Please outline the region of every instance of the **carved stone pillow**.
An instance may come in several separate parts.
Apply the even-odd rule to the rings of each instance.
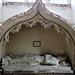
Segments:
[[[59,65],[59,60],[55,57],[54,57],[51,55],[45,55],[44,64],[51,65]]]

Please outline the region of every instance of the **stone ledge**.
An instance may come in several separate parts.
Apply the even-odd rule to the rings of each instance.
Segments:
[[[23,71],[15,72],[7,72],[5,71],[3,75],[75,75],[72,73],[39,73],[27,72]]]

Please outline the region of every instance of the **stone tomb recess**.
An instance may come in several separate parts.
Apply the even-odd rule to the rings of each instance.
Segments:
[[[57,15],[52,13],[46,9],[45,5],[43,4],[41,0],[36,0],[36,1],[32,7],[31,9],[26,12],[18,14],[19,15],[14,16],[3,23],[3,24],[0,28],[0,59],[2,59],[2,67],[4,71],[30,71],[37,72],[60,73],[73,73],[72,69],[73,70],[75,70],[75,32],[73,28],[71,27],[70,23],[61,17]]]

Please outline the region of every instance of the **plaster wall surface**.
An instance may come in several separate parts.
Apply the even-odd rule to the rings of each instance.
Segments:
[[[8,19],[16,15],[17,14],[25,12],[29,9],[31,8],[23,5],[15,6],[17,5],[8,5],[10,6],[5,5],[3,6],[2,7],[2,22],[3,22]]]
[[[10,18],[15,15],[20,13],[25,12],[30,8],[32,7],[28,7],[23,5],[16,5],[18,6],[12,5],[7,5],[9,6],[4,5],[3,7],[2,5],[2,22],[3,22],[9,18]],[[72,9],[68,7],[47,7],[47,9],[56,14],[61,16],[66,19],[71,23],[72,23]]]
[[[1,21],[2,15],[1,14],[2,4],[2,0],[0,0],[0,23]]]
[[[72,18],[72,22],[75,26],[75,0],[73,0],[71,2],[72,11],[73,13]]]
[[[49,11],[61,16],[62,17],[68,21],[72,24],[72,8],[68,7],[47,7],[47,8]]]
[[[6,44],[4,43],[0,43],[0,59],[6,55]]]
[[[10,40],[7,44],[6,46],[6,50],[7,54],[15,54],[13,55],[19,54],[32,53],[39,54],[43,54],[50,53],[56,55],[57,55],[61,52],[59,51],[62,51],[66,53],[66,44],[65,40],[64,35],[62,36],[59,32],[58,34],[54,28],[54,26],[50,27],[52,28],[46,29],[42,26],[40,26],[40,24],[37,25],[31,28],[27,27],[27,28],[24,26],[22,26],[22,28],[17,34],[17,32],[13,34],[14,33],[10,33]],[[33,41],[40,41],[41,42],[41,46],[39,47],[33,47]]]

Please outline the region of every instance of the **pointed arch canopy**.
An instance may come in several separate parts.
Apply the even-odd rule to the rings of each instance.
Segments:
[[[41,0],[36,0],[36,1],[32,7],[31,9],[26,12],[22,13],[16,15],[11,18],[10,18],[4,22],[0,28],[0,42],[3,42],[5,40],[7,43],[9,40],[9,33],[11,32],[15,33],[13,32],[18,32],[21,28],[21,27],[24,23],[27,27],[31,27],[35,25],[36,25],[37,22],[40,22],[41,24],[42,25],[46,28],[51,27],[49,26],[54,25],[56,30],[57,30],[58,33],[61,32],[59,33],[66,34],[66,38],[67,42],[72,44],[73,50],[73,58],[72,65],[75,69],[75,60],[74,62],[75,56],[75,33],[74,29],[73,29],[68,21],[61,17],[55,14],[54,14],[46,9],[45,5],[43,4]]]

